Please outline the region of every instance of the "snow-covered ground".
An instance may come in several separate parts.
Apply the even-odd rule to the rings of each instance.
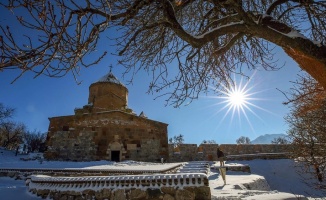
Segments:
[[[227,171],[226,176],[226,186],[216,168],[212,168],[209,174],[209,183],[212,195],[212,199],[245,199],[249,200],[258,199],[308,199],[326,199],[326,191],[321,191],[310,187],[302,181],[302,177],[298,175],[294,167],[294,161],[285,159],[279,160],[266,160],[236,161],[225,163],[230,166],[234,165],[245,164],[249,165],[252,173],[237,172]],[[43,161],[35,160],[24,161],[19,158],[32,157],[36,155],[21,155],[15,156],[14,152],[10,152],[0,148],[0,168],[73,168],[118,169],[160,170],[175,165],[176,163],[169,164],[149,163],[129,161],[117,163],[108,161],[80,162]],[[40,198],[28,192],[23,180],[15,180],[8,177],[0,177],[0,199],[10,200],[15,199],[23,199],[31,200]],[[247,190],[245,186],[249,186],[252,190]]]
[[[269,199],[277,200],[292,199],[294,200],[299,199],[326,199],[326,191],[318,190],[309,186],[308,184],[304,183],[302,176],[297,173],[294,161],[289,159],[278,159],[274,160],[262,160],[240,161],[234,161],[231,163],[227,163],[227,165],[246,164],[250,166],[251,170],[251,174],[247,173],[227,171],[226,181],[227,183],[225,186],[222,179],[217,172],[217,170],[211,170],[210,179],[209,183],[211,188],[212,199],[218,199],[224,197],[227,199],[231,197],[250,200]],[[257,180],[264,178],[266,180],[270,188],[269,192],[264,191],[265,192],[254,190],[238,190],[239,186],[245,185],[251,183],[261,184],[263,182]],[[252,184],[251,186],[259,188],[259,185]],[[312,178],[307,176],[306,181]],[[263,188],[259,189],[263,190]]]

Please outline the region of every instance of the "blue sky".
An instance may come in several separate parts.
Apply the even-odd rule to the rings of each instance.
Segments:
[[[299,69],[296,64],[288,60],[286,66],[278,71],[257,71],[247,87],[252,87],[248,93],[253,100],[247,100],[261,109],[248,105],[255,114],[245,109],[249,120],[248,121],[242,113],[239,119],[238,115],[232,117],[232,111],[227,114],[227,109],[220,110],[226,105],[221,103],[222,99],[211,96],[202,96],[197,100],[188,105],[177,108],[170,106],[165,107],[165,97],[154,100],[158,94],[150,95],[145,93],[148,88],[149,78],[146,73],[142,72],[136,75],[133,85],[126,85],[129,91],[129,99],[128,106],[138,114],[142,111],[151,119],[163,122],[169,124],[168,129],[169,138],[183,133],[186,143],[194,143],[198,144],[205,140],[214,140],[218,143],[235,143],[236,139],[243,135],[248,137],[252,140],[260,135],[267,134],[286,133],[287,126],[283,119],[284,115],[288,112],[288,108],[281,103],[286,100],[283,94],[276,89],[287,91],[292,84],[288,81],[296,79],[296,73]],[[15,120],[25,123],[30,130],[39,130],[43,132],[47,131],[49,122],[48,117],[67,115],[73,114],[76,107],[81,107],[87,103],[88,95],[88,88],[90,84],[96,81],[102,76],[108,73],[110,64],[114,65],[115,61],[107,60],[96,66],[82,70],[80,76],[78,77],[82,84],[78,85],[70,74],[62,78],[51,78],[43,76],[33,79],[34,74],[30,73],[25,75],[12,84],[10,83],[18,73],[18,71],[12,70],[7,70],[0,73],[0,81],[1,87],[0,100],[4,105],[16,108]],[[118,67],[113,67],[112,71],[123,83],[127,82],[121,77],[122,71]]]
[[[233,143],[241,136],[247,136],[252,140],[260,135],[286,133],[287,127],[284,118],[289,109],[281,103],[287,99],[276,88],[286,92],[291,86],[290,80],[295,80],[297,74],[300,70],[297,64],[287,57],[283,51],[279,50],[276,55],[280,67],[285,63],[284,67],[278,71],[263,71],[249,72],[249,74],[255,74],[248,85],[250,98],[249,102],[256,106],[248,105],[251,110],[246,109],[247,118],[243,113],[239,117],[236,113],[232,118],[232,112],[227,113],[228,108],[222,109],[225,105],[220,101],[225,101],[211,94],[209,96],[201,95],[199,99],[186,106],[175,108],[171,106],[165,106],[165,97],[154,100],[159,94],[150,95],[146,94],[150,80],[147,74],[142,71],[137,74],[132,85],[126,85],[129,91],[129,102],[128,106],[138,114],[142,111],[151,119],[169,124],[168,129],[169,138],[175,135],[184,134],[185,143],[199,144],[204,140],[214,140],[218,143]],[[46,133],[49,124],[48,117],[70,115],[74,114],[74,108],[87,104],[89,85],[110,71],[109,65],[113,66],[112,71],[121,82],[126,83],[122,76],[123,69],[117,65],[116,57],[108,56],[96,66],[82,69],[78,78],[82,82],[79,86],[70,73],[62,78],[52,78],[40,76],[34,80],[34,73],[27,73],[13,84],[10,82],[19,74],[19,70],[5,70],[0,73],[0,102],[7,106],[16,108],[16,114],[13,119],[26,124],[30,130],[38,130]],[[6,16],[0,23],[10,23],[10,16]],[[112,47],[106,46],[100,48],[109,48],[113,51]]]

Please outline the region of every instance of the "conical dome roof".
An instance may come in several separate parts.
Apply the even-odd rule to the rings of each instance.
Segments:
[[[113,74],[111,71],[109,73],[102,77],[97,81],[94,83],[102,83],[106,82],[109,83],[113,83],[118,84],[124,86]]]

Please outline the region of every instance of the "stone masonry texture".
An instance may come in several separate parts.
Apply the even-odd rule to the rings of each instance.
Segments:
[[[90,85],[89,92],[88,104],[81,108],[77,108],[74,115],[54,117],[49,118],[50,121],[48,135],[46,142],[48,148],[45,154],[45,158],[51,160],[71,160],[75,161],[106,160],[121,161],[125,160],[146,161],[158,161],[162,158],[168,161],[168,147],[167,124],[149,119],[143,115],[137,115],[127,106],[128,100],[128,91],[126,87],[117,80],[111,72],[96,82]]]

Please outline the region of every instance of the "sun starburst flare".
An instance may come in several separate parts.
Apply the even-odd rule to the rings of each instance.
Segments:
[[[221,91],[222,96],[212,97],[217,99],[222,100],[214,105],[225,105],[217,111],[216,114],[226,111],[222,119],[219,120],[220,125],[227,116],[231,114],[231,119],[230,124],[234,122],[234,118],[237,116],[240,123],[243,116],[254,133],[254,129],[251,121],[250,120],[248,115],[251,114],[258,118],[259,120],[263,121],[260,116],[258,116],[254,110],[257,109],[273,114],[273,113],[269,111],[258,106],[255,102],[264,99],[254,97],[256,94],[264,91],[254,91],[255,85],[250,84],[253,76],[252,76],[246,81],[244,81],[243,78],[239,82],[235,81],[233,85],[228,87],[223,85],[225,91]]]

